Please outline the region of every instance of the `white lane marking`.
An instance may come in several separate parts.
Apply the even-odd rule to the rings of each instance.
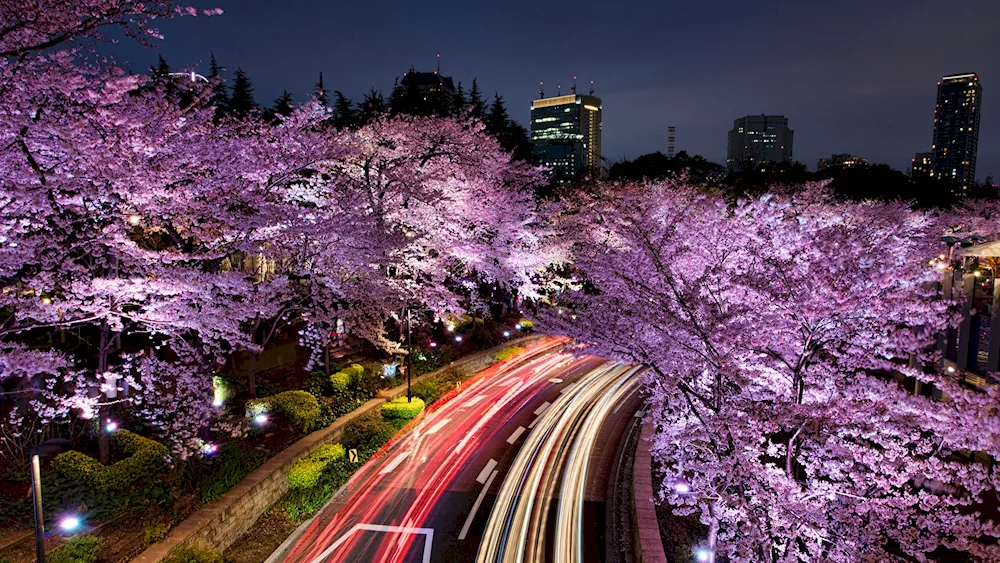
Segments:
[[[477,499],[474,504],[464,524],[458,537],[459,540],[464,540],[468,533],[475,515],[481,504],[494,479],[499,472],[495,469],[490,475]]]
[[[563,380],[558,378],[553,378],[549,379],[549,382],[557,384],[559,384],[563,383]]]
[[[397,467],[410,455],[410,451],[405,451],[397,456],[384,467],[379,473],[380,475],[388,473],[392,471]]]
[[[434,532],[433,528],[418,528],[372,524],[356,524],[310,563],[322,563],[342,544],[356,531],[369,531],[406,534],[422,534],[426,536],[422,559],[422,563],[430,563],[431,559],[431,552]]]
[[[514,444],[521,435],[526,430],[523,426],[519,426],[514,432],[507,440],[507,444]]]
[[[491,471],[493,471],[498,464],[496,460],[491,458],[487,464],[477,477],[476,481],[481,484],[485,483],[489,476]]]
[[[544,402],[539,408],[534,411],[534,415],[539,415],[543,412],[550,406],[550,402]]]
[[[537,416],[529,426],[528,428],[531,429],[538,423],[542,416],[540,415],[538,416]]]
[[[645,415],[645,411],[643,410],[639,410],[635,412],[634,418],[643,418]]]
[[[449,417],[440,421],[433,426],[425,432],[425,435],[430,435],[435,433],[445,426],[445,425],[452,420]]]
[[[476,405],[485,399],[485,397],[481,395],[476,396],[471,398],[463,402],[463,403],[459,408],[471,407]]]

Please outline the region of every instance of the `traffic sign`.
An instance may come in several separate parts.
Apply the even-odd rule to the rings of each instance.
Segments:
[[[348,452],[348,457],[350,462],[355,463],[359,462],[359,458],[357,449],[350,449]]]

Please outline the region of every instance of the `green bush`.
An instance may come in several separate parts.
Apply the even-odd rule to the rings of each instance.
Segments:
[[[376,411],[359,417],[346,425],[343,432],[342,443],[346,449],[358,449],[360,457],[367,457],[373,454],[394,436],[396,429],[382,418],[381,413]]]
[[[381,408],[383,419],[397,427],[401,427],[418,415],[425,409],[425,403],[420,397],[412,397],[412,400],[408,402],[406,396],[394,399],[383,404]]]
[[[321,476],[331,462],[345,458],[346,453],[344,447],[340,444],[324,444],[311,454],[295,462],[288,473],[289,489],[305,489],[314,487],[319,483]]]
[[[465,379],[466,375],[464,371],[458,368],[452,367],[435,376],[424,380],[417,383],[412,386],[412,392],[414,396],[419,397],[428,405],[436,401],[442,396],[455,388],[455,384]]]
[[[212,468],[201,484],[202,503],[210,502],[220,497],[267,460],[266,453],[256,450],[247,452],[243,451],[237,442],[229,442],[222,446],[214,456]]]
[[[134,482],[151,477],[164,466],[169,452],[165,446],[155,441],[124,430],[118,430],[112,438],[111,445],[129,457],[106,467],[97,460],[77,451],[70,451],[57,455],[53,460],[53,468],[68,479],[80,481],[91,486],[100,493],[106,495],[120,493]]]
[[[497,361],[507,361],[526,352],[525,348],[518,346],[512,346],[504,349],[497,353],[495,357]]]
[[[313,426],[320,413],[320,406],[316,397],[307,391],[296,390],[282,392],[268,397],[246,401],[246,409],[250,416],[255,416],[262,413],[271,412],[279,412],[287,416],[292,423],[304,432],[308,432]]]
[[[330,381],[333,391],[337,393],[342,393],[347,390],[351,382],[351,375],[347,371],[343,370],[335,373],[330,376]]]
[[[101,540],[95,536],[80,536],[72,539],[46,557],[48,563],[95,563],[97,560],[97,552],[99,548]]]
[[[162,561],[162,563],[223,563],[223,558],[217,553],[211,550],[188,546],[181,546],[172,550]]]
[[[154,524],[149,526],[145,529],[144,542],[148,545],[156,543],[163,540],[169,531],[170,527],[168,524],[161,523],[159,524]]]
[[[332,460],[322,473],[316,486],[305,489],[292,489],[279,501],[278,506],[283,509],[287,518],[293,523],[298,523],[314,515],[326,502],[339,487],[346,483],[359,466],[343,458]],[[359,461],[364,462],[371,454],[361,456]]]
[[[522,318],[519,322],[520,328],[523,332],[529,333],[533,331],[535,326],[534,322],[526,318]]]

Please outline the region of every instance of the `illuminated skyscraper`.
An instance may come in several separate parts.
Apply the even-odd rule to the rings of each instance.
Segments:
[[[535,153],[546,167],[550,168],[554,179],[559,182],[566,182],[586,173],[596,177],[600,175],[601,159],[602,103],[600,98],[590,95],[573,94],[534,100],[531,107],[531,138]]]
[[[976,167],[982,95],[982,87],[976,74],[972,73],[944,76],[938,84],[938,89],[934,123],[933,154],[933,169],[935,178],[951,183],[955,191],[965,192],[976,183]]]
[[[916,153],[913,159],[910,175],[913,181],[925,181],[933,178],[933,153],[925,152],[921,153]]]
[[[751,170],[757,166],[768,163],[787,163],[792,161],[792,153],[793,131],[788,128],[788,118],[782,116],[753,115],[734,120],[734,127],[728,135],[727,166],[730,171],[743,172]]]

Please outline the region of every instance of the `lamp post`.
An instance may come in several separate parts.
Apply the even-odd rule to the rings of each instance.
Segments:
[[[45,559],[44,544],[44,519],[42,507],[40,464],[40,457],[58,454],[70,449],[71,443],[64,439],[51,439],[29,449],[31,465],[30,477],[32,492],[32,499],[34,519],[34,527],[37,563],[44,563]]]

